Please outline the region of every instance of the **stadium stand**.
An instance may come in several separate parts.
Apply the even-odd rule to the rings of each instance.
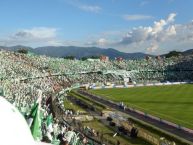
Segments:
[[[94,61],[68,60],[60,58],[52,58],[44,56],[38,56],[30,54],[22,54],[1,50],[0,53],[0,85],[1,95],[18,109],[23,115],[27,121],[35,140],[56,144],[61,144],[61,142],[65,142],[67,144],[85,144],[90,142],[83,134],[72,129],[68,124],[64,124],[62,118],[55,113],[53,106],[57,106],[61,113],[65,114],[72,113],[70,110],[65,110],[64,102],[65,94],[72,89],[81,86],[82,84],[97,85],[104,85],[108,82],[118,85],[120,84],[124,84],[124,79],[129,77],[129,83],[143,83],[164,82],[169,81],[173,82],[180,81],[193,81],[193,57],[189,56],[185,57],[181,56],[177,58],[165,58],[157,59],[153,58],[146,60],[139,60],[107,61],[103,62],[99,61]],[[37,127],[41,128],[41,132],[36,131]]]

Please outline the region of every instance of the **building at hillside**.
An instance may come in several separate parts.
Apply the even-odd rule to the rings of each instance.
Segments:
[[[100,61],[106,62],[109,61],[109,57],[107,56],[101,55],[100,57]]]
[[[119,62],[123,61],[123,58],[121,57],[116,57],[115,60]]]

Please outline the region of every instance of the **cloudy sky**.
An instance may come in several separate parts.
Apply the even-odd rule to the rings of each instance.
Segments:
[[[107,48],[111,47],[124,52],[142,52],[154,54],[162,54],[174,50],[182,51],[188,49],[193,49],[193,8],[192,10],[193,0],[0,0],[0,45],[4,46],[23,45],[34,47],[51,45],[56,46],[66,45],[85,46],[97,46],[103,48]]]

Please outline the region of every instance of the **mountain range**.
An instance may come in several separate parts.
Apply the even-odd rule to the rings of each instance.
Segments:
[[[44,55],[52,57],[58,57],[73,56],[79,59],[83,57],[95,56],[99,56],[103,55],[107,56],[111,59],[113,59],[116,57],[121,57],[124,59],[140,59],[144,58],[148,55],[149,57],[149,54],[141,53],[140,52],[134,53],[127,53],[121,52],[112,48],[102,49],[104,48],[94,47],[86,47],[68,46],[51,46],[39,47],[35,48],[19,45],[15,46],[8,47],[0,46],[0,50],[1,49],[12,51],[16,51],[19,49],[26,49],[30,52],[40,55]]]
[[[133,53],[129,53],[121,52],[112,48],[102,49],[104,48],[94,47],[87,47],[69,46],[49,46],[33,48],[31,47],[19,45],[16,46],[7,47],[3,46],[0,46],[0,50],[1,49],[12,51],[16,51],[20,49],[26,49],[30,52],[34,53],[38,55],[44,55],[52,57],[59,57],[61,58],[67,56],[73,56],[79,59],[83,57],[98,56],[104,55],[110,57],[108,58],[113,59],[116,57],[121,57],[124,59],[142,59],[146,57],[147,56],[154,56],[152,55],[139,52]],[[179,52],[183,55],[186,55],[193,54],[193,49],[190,49],[182,52]],[[161,55],[162,57],[168,54],[163,54],[165,55]]]

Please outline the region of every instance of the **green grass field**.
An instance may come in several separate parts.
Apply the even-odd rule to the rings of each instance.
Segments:
[[[100,96],[102,96],[110,100],[112,100],[116,102],[123,102],[129,106],[145,112],[167,120],[181,125],[189,128],[193,129],[193,85],[191,84],[186,84],[184,85],[160,86],[146,87],[124,88],[107,89],[95,90],[91,90],[90,92],[94,93]]]

